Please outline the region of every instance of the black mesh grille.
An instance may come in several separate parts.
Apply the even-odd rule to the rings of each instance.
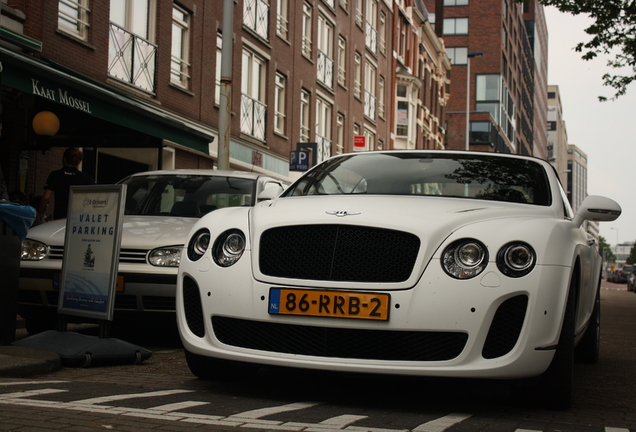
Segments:
[[[198,287],[194,280],[186,276],[183,280],[183,298],[184,310],[187,324],[191,332],[195,335],[202,338],[205,334],[205,329],[203,319],[203,313],[200,295]]]
[[[340,225],[306,225],[274,228],[264,232],[261,238],[259,266],[262,274],[277,277],[319,280],[369,282],[400,282],[408,279],[412,271],[420,246],[419,237],[406,232],[368,227]]]
[[[487,359],[491,359],[503,356],[513,349],[519,337],[525,317],[528,301],[527,295],[520,295],[507,300],[500,305],[494,317],[483,348],[482,356]]]
[[[219,341],[227,345],[263,351],[324,357],[403,361],[440,361],[453,359],[461,353],[469,336],[465,333],[451,332],[424,332],[369,330],[315,327],[252,321],[215,316],[212,320],[214,332]]]

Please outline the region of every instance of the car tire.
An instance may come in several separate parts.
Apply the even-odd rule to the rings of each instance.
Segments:
[[[575,349],[575,358],[576,362],[588,364],[596,364],[599,358],[600,348],[600,290],[597,291],[594,308],[584,335]]]
[[[552,409],[563,410],[571,408],[573,398],[574,360],[575,300],[576,275],[573,275],[570,285],[563,324],[557,347],[552,362],[546,371],[541,377],[542,391],[544,400],[548,408]]]
[[[240,380],[255,376],[258,370],[258,366],[250,364],[229,361],[203,356],[184,350],[187,363],[191,372],[200,379],[224,381],[231,380]]]

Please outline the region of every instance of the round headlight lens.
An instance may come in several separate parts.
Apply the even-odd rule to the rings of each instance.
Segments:
[[[49,248],[46,244],[36,241],[28,239],[24,239],[21,243],[21,260],[40,260],[44,259],[48,252]]]
[[[170,247],[158,248],[151,251],[149,255],[149,263],[152,265],[162,267],[178,267],[180,263],[181,255],[183,248],[182,246],[174,246]]]
[[[228,267],[236,263],[241,258],[246,246],[245,236],[240,230],[231,230],[222,234],[216,241],[213,250],[213,258],[217,264],[223,267]]]
[[[497,259],[497,265],[500,271],[507,276],[516,278],[524,276],[531,272],[536,262],[536,254],[531,246],[523,242],[513,242],[507,244],[499,251]]]
[[[442,256],[442,266],[445,272],[451,276],[458,279],[468,279],[476,276],[483,272],[487,265],[488,261],[488,255],[487,248],[479,241],[472,239],[463,239],[454,242],[446,248]]]
[[[194,234],[191,238],[188,245],[187,253],[189,260],[196,261],[202,257],[208,249],[210,244],[210,232],[206,229],[201,229]]]

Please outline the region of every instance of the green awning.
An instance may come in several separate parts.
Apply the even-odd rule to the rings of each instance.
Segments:
[[[80,77],[65,71],[60,67],[8,49],[0,46],[1,78],[2,84],[48,100],[116,124],[159,138],[171,141],[204,153],[209,154],[209,144],[214,138],[211,133],[196,125],[187,123],[166,112],[108,88],[85,77]]]

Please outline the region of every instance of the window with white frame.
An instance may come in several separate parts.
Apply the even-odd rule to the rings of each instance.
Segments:
[[[319,97],[316,100],[316,140],[318,149],[317,162],[321,162],[327,159],[331,156],[332,138],[331,126],[332,122],[332,105],[333,104]]]
[[[362,86],[361,82],[362,76],[361,54],[355,51],[354,60],[354,96],[360,100],[362,96],[361,90]]]
[[[377,21],[378,5],[377,0],[367,0],[366,7],[366,15],[365,38],[365,44],[368,50],[374,54],[377,54]]]
[[[334,29],[334,24],[320,13],[317,20],[318,21],[317,30],[317,79],[326,86],[331,89],[333,88],[333,72],[334,68],[333,51]]]
[[[241,96],[241,132],[249,135],[260,140],[265,140],[265,135],[266,115],[267,107],[265,103],[265,90],[266,64],[265,60],[256,54],[249,50],[244,50],[242,55]]]
[[[172,23],[171,67],[171,82],[185,88],[189,87],[191,65],[188,60],[189,59],[190,31],[190,25],[191,17],[189,12],[180,7],[173,4]]]
[[[355,20],[356,24],[360,27],[363,27],[363,0],[355,0]]]
[[[366,146],[367,151],[368,150],[374,150],[375,148],[375,133],[371,130],[366,127],[364,129],[364,134]]]
[[[108,74],[112,77],[132,85],[142,90],[153,93],[155,89],[155,78],[157,47],[151,40],[154,34],[155,20],[154,3],[149,0],[111,0],[110,5],[109,67]]]
[[[221,77],[222,53],[222,34],[217,31],[216,50],[216,60],[215,83],[215,103],[220,104]]]
[[[446,52],[452,65],[463,65],[467,64],[467,60],[468,48],[466,47],[450,47],[446,48]]]
[[[378,115],[381,119],[385,117],[385,78],[381,75],[378,80],[378,86],[377,105]]]
[[[276,30],[278,36],[285,40],[289,39],[288,38],[289,25],[288,16],[288,0],[278,0],[277,7],[277,26]]]
[[[443,35],[464,35],[468,34],[468,18],[445,18],[443,24]]]
[[[263,0],[244,0],[243,21],[243,25],[251,30],[264,40],[269,40],[269,4]]]
[[[347,59],[346,54],[346,39],[340,35],[338,43],[338,82],[341,86],[346,87],[346,63]]]
[[[336,129],[337,127],[336,134],[336,154],[344,154],[345,124],[344,126],[345,121],[345,115],[339,112],[336,118]]]
[[[275,124],[274,122],[275,132],[285,135],[286,107],[286,86],[287,80],[285,76],[280,73],[276,73],[275,82]]]
[[[310,142],[309,113],[309,106],[310,96],[309,92],[304,89],[301,90],[300,113],[300,142]]]
[[[444,6],[465,6],[469,4],[469,0],[444,0]]]
[[[89,15],[88,0],[60,0],[58,3],[58,29],[63,32],[70,34],[83,40],[87,40],[89,24],[88,15]]]
[[[376,83],[377,69],[375,65],[368,61],[365,61],[365,83],[364,87],[365,91],[364,104],[364,113],[366,117],[375,121],[376,115]]]
[[[386,55],[386,40],[387,28],[386,24],[387,20],[386,12],[381,12],[379,16],[378,37],[378,47],[380,53]]]
[[[303,4],[302,31],[302,54],[306,57],[311,59],[312,51],[312,23],[313,9],[311,5],[305,2]]]

